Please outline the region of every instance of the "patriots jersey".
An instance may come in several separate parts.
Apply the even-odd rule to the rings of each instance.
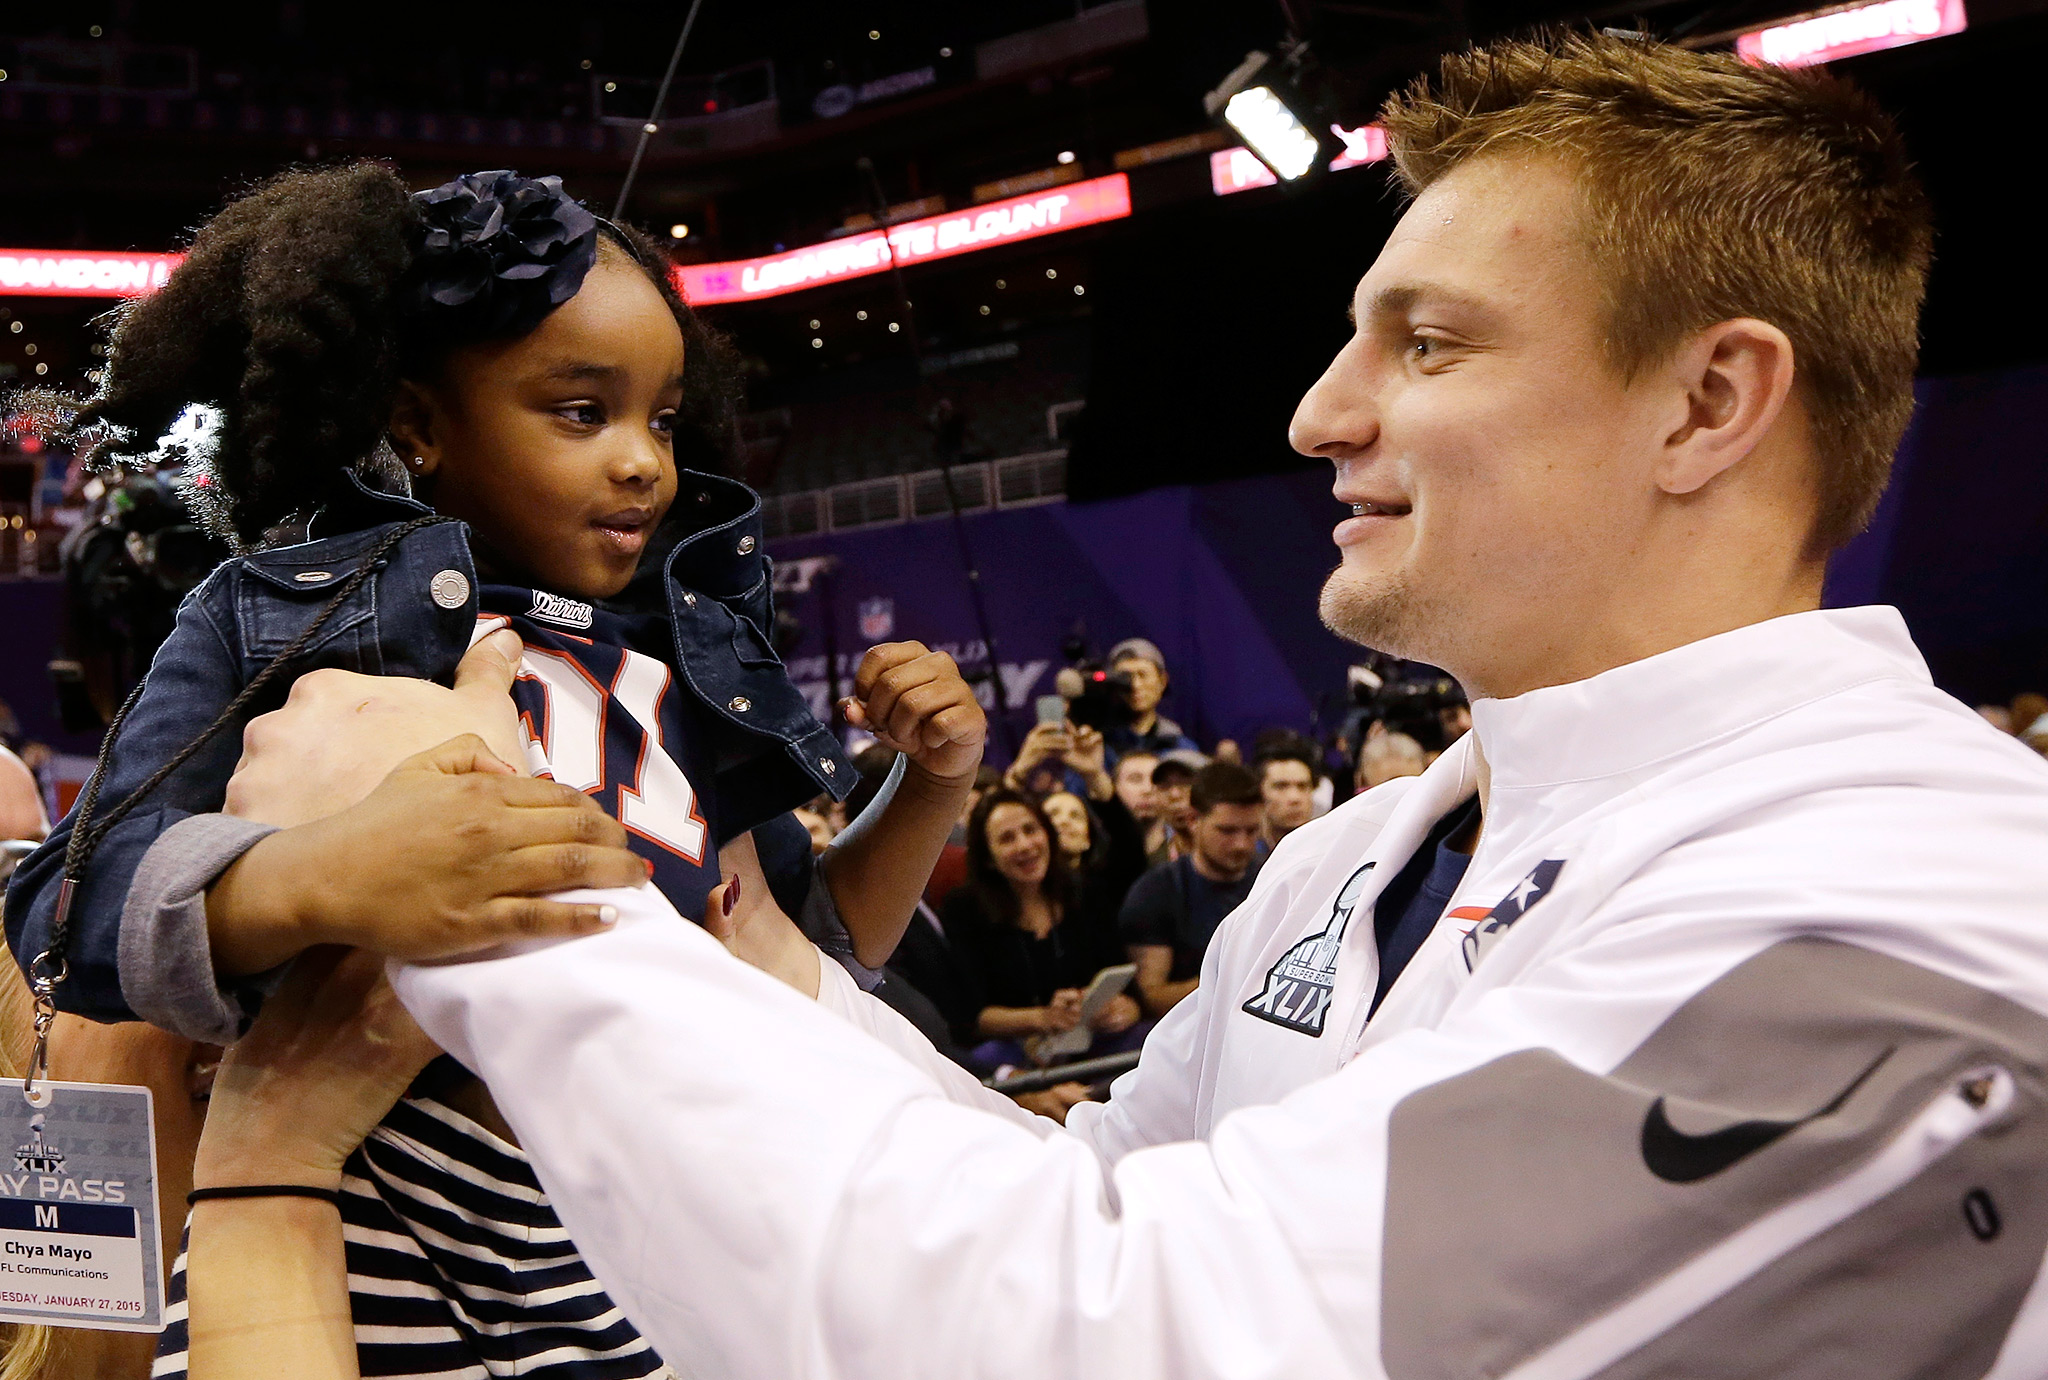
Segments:
[[[683,916],[701,919],[709,890],[718,884],[716,806],[694,783],[712,781],[712,762],[701,760],[708,737],[698,722],[696,705],[677,683],[670,624],[661,614],[624,615],[535,589],[489,584],[482,586],[476,639],[509,625],[526,644],[513,692],[525,735],[530,770],[592,795],[627,830],[630,848],[653,864],[653,882]]]

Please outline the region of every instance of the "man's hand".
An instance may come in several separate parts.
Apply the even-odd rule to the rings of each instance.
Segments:
[[[624,830],[588,797],[567,786],[517,773],[472,735],[405,760],[357,806],[267,836],[224,873],[207,894],[207,913],[217,969],[230,975],[263,971],[316,943],[346,944],[417,962],[473,952],[515,939],[578,935],[605,929],[612,921],[603,907],[541,899],[560,890],[643,885],[648,865],[626,848]]]
[[[370,676],[326,668],[298,678],[284,707],[251,721],[244,734],[244,754],[227,789],[226,813],[286,827],[322,818],[361,801],[404,760],[467,733],[477,735],[500,762],[519,767],[525,762],[522,732],[509,694],[523,648],[517,634],[505,628],[479,641],[459,664],[452,689],[414,678]]]
[[[882,644],[868,651],[855,675],[854,694],[844,705],[848,722],[875,735],[878,742],[904,754],[929,776],[943,780],[969,780],[979,765],[987,731],[986,717],[950,654],[933,652],[919,642]]]

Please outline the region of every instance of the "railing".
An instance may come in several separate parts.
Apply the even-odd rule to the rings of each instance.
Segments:
[[[860,530],[944,517],[949,513],[944,470],[933,470],[764,497],[764,534],[770,538],[810,535],[823,532]],[[1062,448],[990,461],[956,464],[951,471],[954,493],[963,514],[1064,501],[1067,451]]]

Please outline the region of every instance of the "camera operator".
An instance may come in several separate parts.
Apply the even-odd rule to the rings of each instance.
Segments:
[[[1193,739],[1181,731],[1179,724],[1159,715],[1159,703],[1171,681],[1165,670],[1165,655],[1142,637],[1128,637],[1110,648],[1107,671],[1088,674],[1082,664],[1079,679],[1061,674],[1061,692],[1069,701],[1069,720],[1101,731],[1112,769],[1128,753],[1143,751],[1161,759],[1170,751],[1197,751]]]

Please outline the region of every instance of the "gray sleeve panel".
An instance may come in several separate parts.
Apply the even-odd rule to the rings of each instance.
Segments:
[[[873,992],[883,979],[883,971],[863,966],[855,956],[850,936],[830,891],[820,858],[814,862],[812,883],[800,914],[795,918],[799,929],[824,953],[845,968],[863,991]]]
[[[1991,1366],[2048,1248],[2048,1112],[2043,1112],[2048,1020],[2001,997],[1900,960],[1832,940],[1800,937],[1767,948],[1688,1000],[1605,1078],[1541,1049],[1520,1051],[1404,1098],[1390,1119],[1382,1300],[1382,1359],[1392,1380],[1448,1380],[1507,1373],[1605,1315],[1766,1214],[1830,1185],[1869,1161],[1965,1072],[1994,1064],[2011,1073],[2016,1093],[2006,1112],[1896,1189],[1781,1255],[1604,1371],[1600,1380],[1735,1376],[1979,1377]],[[1974,1193],[1996,1205],[1991,1236],[1963,1201]]]
[[[150,1024],[204,1043],[229,1044],[237,1040],[254,1012],[237,995],[224,991],[213,970],[205,904],[206,889],[231,865],[274,828],[224,814],[198,814],[175,823],[150,846],[135,874],[124,902],[118,948],[118,966],[123,997],[132,1011]],[[245,994],[262,993],[275,984],[273,976],[239,980]]]

